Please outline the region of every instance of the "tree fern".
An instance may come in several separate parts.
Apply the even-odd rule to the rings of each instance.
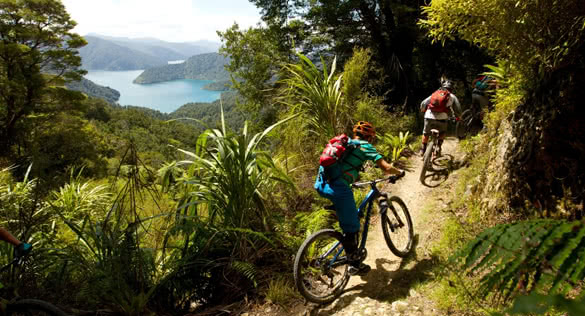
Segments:
[[[585,226],[583,222],[568,222],[560,220],[531,220],[512,224],[501,225],[485,230],[474,240],[450,258],[450,263],[468,274],[479,277],[480,283],[476,293],[482,297],[486,297],[491,293],[497,292],[502,300],[507,300],[517,295],[535,291],[544,291],[563,294],[572,288],[576,288],[585,275]]]

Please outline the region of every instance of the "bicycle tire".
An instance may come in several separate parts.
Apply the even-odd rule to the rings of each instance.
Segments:
[[[433,148],[435,145],[435,141],[433,140],[434,141],[428,144],[423,157],[423,165],[421,170],[420,179],[419,177],[420,182],[424,184],[425,176],[426,176],[426,172],[431,170],[432,168],[432,164],[431,160]]]
[[[470,127],[472,118],[473,118],[473,113],[471,109],[467,109],[462,113],[459,121],[457,121],[456,126],[456,136],[460,139],[464,139],[467,135],[469,132]]]
[[[45,301],[34,299],[22,299],[15,302],[11,302],[7,304],[6,309],[6,316],[18,316],[22,315],[39,316],[69,316],[67,314],[52,304]]]
[[[322,304],[330,303],[339,297],[342,293],[349,280],[348,262],[344,258],[340,258],[338,265],[334,265],[333,268],[329,265],[333,259],[328,256],[325,258],[319,258],[321,250],[316,257],[314,253],[310,254],[309,252],[322,248],[314,244],[325,237],[331,240],[323,244],[324,253],[330,253],[337,252],[337,256],[341,254],[341,248],[342,234],[332,229],[323,229],[314,233],[305,240],[299,249],[295,258],[293,275],[294,273],[295,284],[298,290],[304,298],[313,303]],[[317,291],[325,288],[329,289],[328,293],[324,294],[317,293]],[[325,251],[325,249],[330,249],[338,242],[340,243],[335,247],[339,250],[331,251]],[[332,276],[334,274],[338,274],[339,278],[336,282]],[[327,265],[322,265],[323,262],[327,262]],[[345,252],[343,251],[343,257],[345,257]]]
[[[391,196],[387,201],[387,206],[382,206],[381,211],[382,221],[381,221],[384,237],[389,248],[397,257],[406,257],[412,249],[414,237],[413,223],[406,204],[397,196]],[[404,246],[396,246],[398,239],[397,231],[400,230],[404,232],[403,228],[406,228],[407,235],[406,236],[406,241],[404,237],[400,238]],[[394,224],[390,217],[394,217],[398,223]]]

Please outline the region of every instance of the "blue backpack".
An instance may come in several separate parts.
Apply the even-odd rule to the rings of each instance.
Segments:
[[[483,78],[482,79],[477,81],[475,85],[475,89],[480,90],[478,91],[483,91],[489,88],[490,84],[489,84],[492,79],[493,81],[493,78],[489,76],[483,76]]]

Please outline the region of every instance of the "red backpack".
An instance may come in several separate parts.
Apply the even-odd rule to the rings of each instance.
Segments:
[[[448,112],[447,108],[447,104],[450,98],[450,92],[447,90],[442,88],[437,90],[431,95],[430,101],[428,107],[431,111],[436,112]]]
[[[331,139],[324,149],[320,156],[320,160],[319,162],[321,166],[326,167],[330,166],[339,161],[342,160],[343,156],[346,152],[350,146],[348,146],[349,140],[350,140],[348,136],[344,134],[335,136]]]

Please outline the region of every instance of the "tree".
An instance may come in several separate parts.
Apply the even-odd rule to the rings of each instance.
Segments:
[[[82,62],[76,50],[86,44],[84,38],[70,31],[77,25],[69,16],[61,2],[57,0],[0,0],[0,153],[9,156],[13,154],[13,146],[26,137],[26,133],[35,127],[26,125],[25,120],[32,115],[50,120],[51,116],[78,105],[77,101],[83,98],[80,93],[67,90],[62,85],[68,80],[79,80],[85,71],[79,69]]]
[[[387,97],[387,104],[403,103],[409,91],[412,79],[412,57],[418,32],[416,21],[420,12],[419,3],[397,0],[393,1],[381,0],[327,0],[298,2],[300,1],[276,1],[250,0],[262,9],[263,17],[267,22],[276,21],[281,22],[283,18],[291,19],[295,17],[300,21],[304,21],[306,29],[305,33],[309,34],[302,43],[295,43],[307,53],[318,51],[323,51],[332,53],[339,57],[342,64],[351,57],[354,46],[371,48],[375,60],[382,66],[387,77],[378,94],[390,92]]]

